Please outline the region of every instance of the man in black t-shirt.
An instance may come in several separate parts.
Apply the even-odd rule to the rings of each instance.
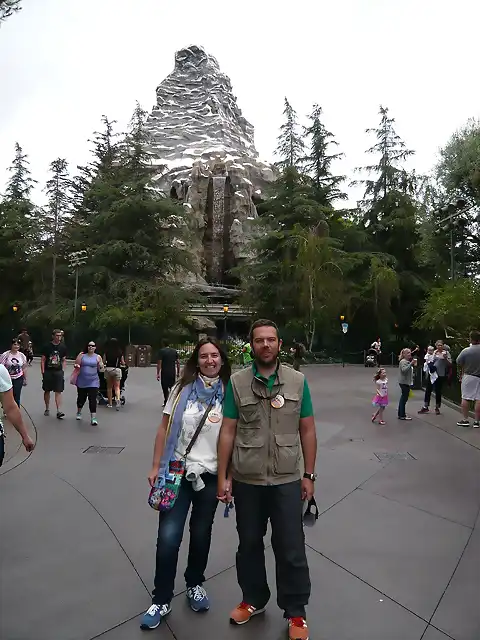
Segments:
[[[62,341],[62,332],[59,330],[55,330],[52,334],[52,341],[42,349],[41,368],[43,382],[42,386],[44,393],[45,410],[44,415],[47,416],[50,414],[49,408],[50,402],[50,393],[54,391],[58,419],[63,419],[65,415],[61,410],[61,395],[64,390],[64,368],[67,352],[65,345]]]
[[[157,361],[157,380],[161,381],[164,398],[164,407],[166,403],[170,392],[175,383],[176,378],[178,378],[180,374],[180,366],[179,357],[177,351],[169,346],[168,341],[163,341],[162,346],[158,354]]]

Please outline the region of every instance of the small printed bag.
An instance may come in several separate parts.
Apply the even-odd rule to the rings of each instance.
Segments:
[[[186,460],[198,437],[204,425],[215,400],[215,394],[211,400],[188,446],[182,459],[170,461],[168,471],[165,478],[165,484],[161,487],[155,486],[151,488],[148,500],[150,507],[157,511],[168,511],[172,509],[179,494],[181,483],[185,473],[186,467]]]

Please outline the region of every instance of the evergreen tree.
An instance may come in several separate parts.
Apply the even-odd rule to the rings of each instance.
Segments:
[[[310,126],[306,127],[304,131],[307,138],[310,142],[310,154],[304,158],[305,166],[305,172],[311,176],[315,194],[315,198],[319,203],[331,208],[334,201],[341,199],[346,199],[346,194],[339,189],[339,185],[344,181],[345,176],[334,176],[331,172],[331,163],[335,160],[342,158],[344,154],[340,153],[333,154],[329,154],[329,147],[332,145],[338,145],[334,138],[333,134],[327,130],[321,120],[322,110],[320,106],[315,104],[309,117],[310,121]]]
[[[44,213],[44,225],[48,240],[47,239],[48,252],[51,256],[51,296],[52,308],[55,309],[57,293],[57,264],[61,253],[63,232],[68,218],[71,213],[71,181],[68,171],[68,164],[66,159],[58,158],[50,164],[50,168],[51,178],[47,181],[45,189],[48,197],[48,203]]]
[[[287,119],[280,127],[280,134],[277,140],[278,142],[275,154],[281,158],[276,164],[280,169],[295,168],[299,169],[305,152],[305,144],[301,134],[296,112],[285,97],[283,116]]]
[[[10,176],[5,189],[5,194],[0,204],[0,270],[6,276],[3,283],[1,296],[4,306],[21,297],[22,301],[29,297],[31,284],[31,266],[32,258],[36,250],[39,237],[36,215],[37,211],[30,197],[32,189],[36,181],[32,179],[27,155],[23,153],[21,146],[16,142],[14,160],[8,169]]]
[[[373,134],[377,141],[366,153],[378,155],[378,163],[361,168],[374,177],[361,181],[365,186],[364,198],[361,204],[363,214],[362,223],[367,232],[371,249],[393,257],[389,265],[382,264],[380,268],[382,279],[392,293],[399,292],[392,300],[391,309],[384,309],[382,313],[384,323],[391,325],[396,318],[402,326],[411,326],[414,313],[425,293],[427,272],[419,266],[420,256],[418,250],[419,239],[418,222],[420,207],[416,199],[417,179],[414,173],[408,173],[403,164],[414,152],[408,149],[396,132],[394,126],[395,120],[389,116],[388,108],[380,107],[380,122],[377,128],[367,129],[367,133]],[[396,272],[396,279],[390,271],[393,266]],[[375,265],[372,274],[379,271]]]
[[[173,283],[177,270],[188,266],[187,252],[182,249],[182,239],[186,232],[183,208],[155,190],[151,183],[154,169],[147,151],[148,141],[144,125],[147,114],[137,105],[127,134],[117,141],[111,121],[103,117],[104,129],[94,137],[93,162],[82,170],[81,179],[76,180],[77,187],[76,208],[71,233],[71,245],[89,251],[89,259],[84,270],[84,279],[94,279],[94,287],[90,286],[91,306],[97,310],[93,322],[105,326],[115,319],[115,324],[129,323],[139,319],[143,322],[165,322],[167,318],[177,317],[184,298],[183,291]]]
[[[20,0],[0,0],[0,27],[1,23],[16,12],[20,11],[21,7],[20,4]]]
[[[370,128],[365,131],[376,136],[377,142],[366,153],[379,156],[378,163],[370,165],[357,170],[376,175],[374,179],[361,180],[359,184],[364,184],[365,190],[362,206],[366,210],[363,222],[376,226],[389,209],[388,196],[390,192],[397,192],[411,195],[413,186],[409,175],[403,167],[403,162],[415,152],[407,149],[405,144],[396,132],[394,126],[395,120],[389,116],[389,109],[380,106],[380,122],[378,128]]]

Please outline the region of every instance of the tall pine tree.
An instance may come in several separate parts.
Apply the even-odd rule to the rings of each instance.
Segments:
[[[31,294],[32,259],[38,248],[39,236],[39,231],[37,223],[37,211],[31,199],[31,193],[36,182],[31,176],[28,158],[20,145],[15,143],[15,155],[11,165],[8,169],[10,176],[7,183],[4,196],[0,203],[0,270],[5,275],[0,296],[4,308],[14,301],[23,303]]]
[[[58,158],[50,164],[50,172],[51,176],[46,184],[45,190],[48,197],[48,203],[44,213],[44,225],[47,238],[48,253],[51,255],[51,299],[52,309],[55,310],[57,294],[57,273],[58,263],[62,249],[62,241],[64,238],[64,229],[71,212],[71,181],[68,170],[68,164],[66,160],[62,158]]]

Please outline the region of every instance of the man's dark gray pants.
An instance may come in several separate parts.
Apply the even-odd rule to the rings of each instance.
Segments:
[[[257,608],[263,608],[271,597],[266,576],[264,548],[264,538],[270,518],[272,531],[272,543],[276,564],[277,604],[284,612],[285,617],[305,617],[305,607],[308,603],[311,587],[306,555],[302,516],[301,485],[300,480],[276,486],[260,486],[234,481],[233,488],[239,544],[236,560],[238,582],[243,594],[243,601]]]

